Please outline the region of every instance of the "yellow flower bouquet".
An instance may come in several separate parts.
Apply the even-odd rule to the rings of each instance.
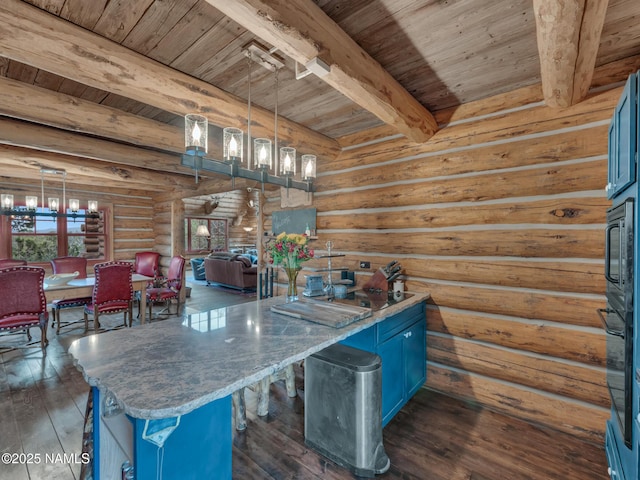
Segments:
[[[272,241],[267,246],[267,250],[269,254],[271,262],[275,265],[281,265],[285,268],[301,269],[301,263],[311,259],[314,255],[313,250],[308,247],[308,237],[303,234],[289,234],[282,232]]]
[[[267,251],[270,257],[270,261],[275,265],[281,265],[284,269],[287,275],[288,280],[287,301],[289,302],[297,300],[297,275],[301,268],[301,263],[313,258],[314,252],[308,246],[308,236],[301,234],[289,234],[282,232],[271,242],[267,246]]]

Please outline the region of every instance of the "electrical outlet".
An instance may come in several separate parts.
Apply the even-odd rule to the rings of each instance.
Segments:
[[[363,269],[369,269],[370,267],[370,262],[366,261],[360,261],[360,268]]]

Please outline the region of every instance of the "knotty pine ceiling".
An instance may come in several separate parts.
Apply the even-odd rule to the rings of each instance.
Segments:
[[[541,70],[536,41],[536,25],[532,0],[313,0],[323,11],[423,106],[433,112],[541,82]],[[19,4],[30,5],[81,27],[167,66],[208,83],[246,101],[248,92],[247,63],[242,47],[254,39],[267,47],[271,45],[227,17],[204,0],[14,0]],[[278,111],[281,116],[332,139],[355,133],[383,124],[381,120],[314,75],[295,79],[295,61],[280,52],[286,66],[279,72],[279,94]],[[0,75],[19,82],[68,95],[174,126],[183,126],[181,116],[109,91],[77,82],[71,70],[67,77],[10,58],[3,53],[3,32],[0,24]],[[640,2],[636,0],[609,0],[596,59],[596,66],[640,54]],[[274,74],[255,65],[252,69],[252,102],[272,112],[275,106]],[[53,120],[25,118],[13,113],[10,103],[5,97],[0,112],[2,117],[38,123],[58,128],[68,128]],[[138,145],[167,151],[162,145],[145,145]],[[178,167],[174,173],[188,174]],[[141,168],[155,168],[149,163]]]

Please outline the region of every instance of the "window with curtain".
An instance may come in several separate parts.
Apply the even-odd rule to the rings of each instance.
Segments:
[[[107,235],[105,225],[105,210],[100,210],[98,218],[44,217],[15,216],[9,217],[3,216],[1,221],[8,222],[7,228],[1,230],[10,234],[3,236],[4,250],[9,251],[12,258],[25,260],[31,263],[46,263],[57,256],[81,256],[91,259],[101,260],[106,259],[106,249]],[[83,209],[78,213],[86,213]]]
[[[228,250],[228,223],[226,219],[217,219],[197,217],[185,217],[185,244],[187,253],[199,253],[213,251],[224,251]],[[206,227],[207,235],[201,235],[203,231],[202,226]]]

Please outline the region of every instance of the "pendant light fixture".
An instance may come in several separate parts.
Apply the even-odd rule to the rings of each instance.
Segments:
[[[70,213],[67,213],[66,204],[66,170],[49,169],[43,168],[40,170],[41,176],[41,193],[42,205],[40,209],[38,207],[38,196],[34,195],[25,195],[25,207],[15,207],[14,202],[14,195],[10,194],[0,194],[0,213],[7,216],[36,217],[60,217],[81,218],[98,218],[98,202],[95,200],[89,200],[85,213],[80,213],[80,199],[69,199],[69,208]],[[45,197],[45,175],[60,176],[62,179],[62,203],[59,198],[53,196]]]
[[[243,158],[244,148],[244,135],[241,129],[230,127],[224,128],[222,137],[223,147],[223,160],[207,158],[208,124],[206,117],[198,114],[189,114],[185,116],[185,152],[180,163],[195,170],[196,183],[199,181],[199,171],[205,171],[230,176],[234,187],[235,178],[244,178],[260,182],[264,190],[264,184],[270,184],[313,192],[316,172],[316,156],[309,154],[303,155],[301,173],[297,179],[297,166],[296,149],[286,146],[278,148],[278,72],[284,65],[283,61],[271,51],[267,50],[253,41],[243,49],[248,59],[247,140],[246,163]],[[267,138],[252,138],[251,133],[251,67],[255,62],[275,73],[275,81],[274,142]]]

